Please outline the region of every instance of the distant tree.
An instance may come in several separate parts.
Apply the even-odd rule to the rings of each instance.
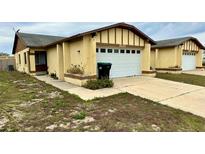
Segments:
[[[0,52],[0,56],[9,56],[9,54],[4,52]]]

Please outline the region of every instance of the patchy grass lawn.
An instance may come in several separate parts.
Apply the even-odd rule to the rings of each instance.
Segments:
[[[190,74],[179,74],[163,73],[157,73],[156,77],[158,78],[170,80],[174,81],[181,82],[194,85],[203,86],[205,87],[205,76],[194,75]]]
[[[17,72],[6,73],[8,72],[0,72],[0,131],[205,131],[205,119],[194,115],[159,104],[143,98],[124,93],[104,98],[100,98],[90,101],[83,101],[78,97],[62,91],[44,83],[28,75]]]

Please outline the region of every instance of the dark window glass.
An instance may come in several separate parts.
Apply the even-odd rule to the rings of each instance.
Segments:
[[[114,49],[114,53],[119,53],[119,50],[118,49]]]
[[[112,49],[108,49],[107,51],[108,53],[112,53]]]
[[[132,54],[135,54],[135,50],[132,50]]]
[[[120,53],[125,53],[125,50],[122,49],[121,48]]]
[[[96,48],[96,49],[97,54],[99,49],[97,48]]]
[[[19,64],[21,64],[21,57],[19,53]]]
[[[40,53],[42,52],[37,52],[35,55],[35,61],[36,65],[45,65],[46,63],[46,53],[44,52]]]
[[[27,64],[26,53],[24,53],[24,63]]]
[[[140,50],[137,50],[137,54],[140,54]]]
[[[126,50],[126,54],[127,52],[129,55],[130,51],[131,50]]]
[[[105,53],[106,51],[106,49],[102,48],[100,50],[101,53]]]

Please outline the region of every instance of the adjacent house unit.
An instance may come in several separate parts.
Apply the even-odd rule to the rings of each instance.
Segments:
[[[171,71],[177,72],[191,70],[199,69],[203,69],[202,62],[203,57],[202,56],[203,51],[205,48],[196,38],[192,37],[185,37],[183,38],[170,39],[166,40],[156,41],[156,45],[153,45],[151,51],[151,65],[152,69],[154,69],[158,71],[169,72],[173,72]]]
[[[9,71],[12,67],[12,70],[15,69],[15,60],[14,56],[5,55],[1,56],[0,54],[0,71]]]
[[[15,54],[16,62],[16,70],[32,74],[37,74],[47,72],[50,74],[55,73],[59,79],[80,85],[84,84],[86,80],[96,78],[97,76],[97,62],[110,62],[112,65],[110,74],[111,78],[120,77],[139,75],[143,74],[152,75],[156,73],[150,69],[151,46],[156,44],[154,40],[153,40],[134,26],[124,23],[118,23],[112,25],[68,37],[63,37],[23,33],[17,32],[15,35],[13,50],[13,54]],[[73,67],[77,67],[81,68],[83,73],[81,75],[68,72]]]

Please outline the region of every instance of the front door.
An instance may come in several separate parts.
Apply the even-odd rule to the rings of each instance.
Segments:
[[[35,58],[36,72],[42,72],[47,71],[47,56],[46,51],[36,51],[35,54]]]

